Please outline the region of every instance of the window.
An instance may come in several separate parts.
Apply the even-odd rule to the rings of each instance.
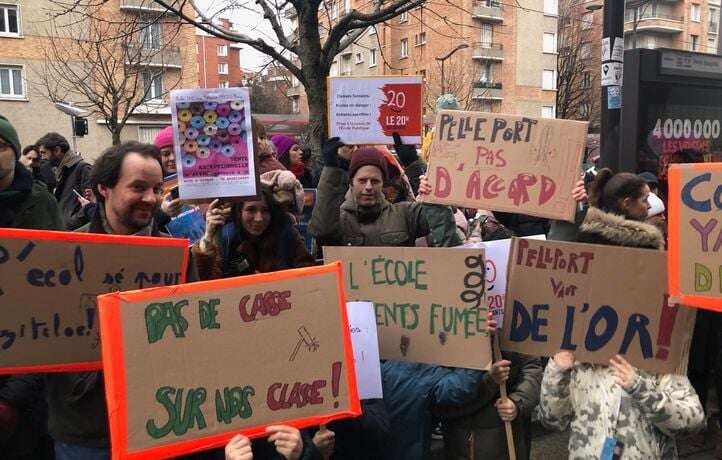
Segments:
[[[586,42],[588,43],[583,43],[580,48],[580,57],[583,59],[591,59],[592,55],[592,47],[591,43]]]
[[[332,2],[329,6],[328,4],[329,17],[332,21],[338,17],[338,5],[334,2]]]
[[[227,56],[228,54],[228,47],[225,45],[218,45],[217,48],[217,55],[220,56]]]
[[[493,29],[492,24],[488,23],[482,23],[481,32],[481,48],[491,48],[493,41]]]
[[[707,48],[707,52],[709,53],[713,53],[713,54],[717,52],[717,47],[716,38],[712,37],[711,37],[709,38],[708,39]]]
[[[218,63],[218,73],[221,74],[228,74],[228,64],[226,63]]]
[[[351,53],[346,54],[342,55],[341,62],[341,74],[342,76],[346,76],[351,75]]]
[[[300,108],[299,99],[298,97],[294,97],[291,99],[292,105],[292,113],[298,113],[300,112]]]
[[[344,0],[344,12],[347,13],[351,12],[351,0]]]
[[[20,32],[19,27],[19,15],[18,6],[14,5],[0,5],[0,34],[5,35],[10,35],[19,36]]]
[[[229,82],[227,81],[220,81],[218,87],[221,88],[229,88]]]
[[[422,46],[426,44],[426,32],[421,32],[415,36],[417,46]]]
[[[490,83],[493,81],[492,68],[492,64],[488,61],[482,62],[480,76],[480,81],[486,83]]]
[[[586,13],[582,15],[581,22],[581,29],[583,30],[587,30],[591,28],[593,24],[593,13],[589,12],[591,13]]]
[[[708,32],[710,33],[717,34],[719,25],[718,23],[719,19],[719,9],[710,7],[709,12],[709,23]]]
[[[557,44],[556,33],[543,33],[543,53],[557,53]]]
[[[151,126],[152,127],[144,126],[140,126],[138,129],[138,140],[143,143],[153,144],[155,138],[158,133],[164,129],[163,127],[159,127]]]
[[[591,86],[591,73],[587,71],[583,73],[583,77],[582,88],[585,89],[589,89]]]
[[[162,78],[163,76],[162,72],[143,71],[142,77],[143,75],[144,93],[144,101],[162,100],[163,89]]]
[[[484,101],[480,101],[479,110],[482,112],[493,112],[493,104],[492,102],[487,100],[482,100]]]
[[[401,23],[408,22],[409,17],[408,15],[408,11],[403,11],[399,16],[399,22]]]
[[[542,106],[541,109],[541,116],[544,118],[554,118],[556,117],[555,110],[555,106]]]
[[[580,117],[584,119],[588,119],[590,110],[589,104],[587,103],[581,103],[579,107],[579,113]]]
[[[695,35],[690,35],[691,41],[690,46],[690,50],[693,51],[698,51],[699,47],[699,36]]]
[[[691,4],[691,20],[695,22],[700,22],[701,20],[701,9],[699,4]]]
[[[161,26],[159,22],[155,20],[146,20],[140,30],[140,41],[142,49],[152,49],[156,50],[161,48]]]
[[[650,35],[647,39],[647,48],[650,49],[655,49],[656,47],[656,39],[654,35]]]
[[[377,50],[375,49],[370,49],[369,52],[369,67],[375,67],[377,64]]]
[[[407,58],[408,56],[408,39],[405,38],[400,40],[400,58]]]
[[[355,56],[356,56],[356,64],[360,64],[364,62],[363,53],[359,52],[357,52]]]
[[[558,13],[558,0],[544,0],[544,14],[547,15],[551,15],[556,16]]]
[[[543,74],[542,87],[543,90],[556,90],[556,70],[543,70]]]
[[[0,68],[0,97],[7,98],[24,98],[23,74],[22,76],[23,69],[19,66],[8,66],[2,65]]]

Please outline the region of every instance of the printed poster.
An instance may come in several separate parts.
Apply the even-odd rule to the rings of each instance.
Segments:
[[[421,144],[422,128],[423,78],[419,76],[384,76],[382,77],[332,77],[328,78],[329,106],[329,137],[339,137],[345,144],[394,144],[392,133],[398,132],[404,144]]]
[[[178,171],[178,181],[181,200],[200,201],[217,198],[240,198],[257,196],[258,180],[254,161],[253,140],[251,129],[251,112],[248,88],[219,88],[215,89],[187,89],[171,91],[171,113],[174,132],[174,146]]]

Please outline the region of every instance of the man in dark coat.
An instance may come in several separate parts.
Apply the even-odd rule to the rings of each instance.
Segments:
[[[36,144],[42,157],[48,159],[56,170],[57,185],[54,191],[55,196],[60,206],[65,224],[69,230],[73,230],[85,224],[87,221],[76,193],[82,196],[88,186],[91,166],[87,163],[77,154],[71,151],[67,140],[58,133],[51,132],[38,139]]]
[[[47,433],[47,408],[44,398],[44,390],[42,376],[27,374],[25,375],[0,375],[0,457],[7,459],[53,459],[52,442]],[[56,201],[42,182],[34,181],[30,172],[26,167],[19,162],[20,150],[20,143],[15,129],[5,117],[0,116],[0,227],[11,228],[54,230],[63,230],[63,224]]]

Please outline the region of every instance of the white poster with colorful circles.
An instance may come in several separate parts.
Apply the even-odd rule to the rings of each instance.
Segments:
[[[254,160],[251,126],[251,116],[249,92],[247,88],[221,88],[217,89],[188,89],[171,91],[171,111],[174,130],[174,147],[178,165],[178,178],[180,198],[187,200],[201,200],[217,198],[231,198],[257,196],[257,181]]]

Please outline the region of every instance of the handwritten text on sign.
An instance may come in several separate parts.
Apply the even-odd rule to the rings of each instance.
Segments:
[[[263,427],[273,423],[295,421],[300,425],[309,425],[311,418],[321,416],[333,418],[354,415],[358,406],[348,325],[340,295],[340,267],[335,265],[193,284],[177,288],[106,295],[99,298],[104,346],[104,360],[111,359],[116,365],[104,373],[111,401],[126,401],[127,413],[110,414],[113,445],[126,445],[129,452],[180,445],[209,438],[207,448],[220,444],[219,435],[226,435],[225,441],[241,429],[252,435],[260,433]],[[116,439],[126,432],[128,439]]]
[[[705,164],[672,165],[670,169],[670,293],[674,299],[696,306],[722,311],[722,163]]]
[[[574,184],[578,180],[582,154],[586,143],[587,124],[583,122],[524,117],[476,112],[440,111],[437,116],[428,172],[433,189],[432,195],[425,200],[429,202],[526,214],[572,221],[574,213],[574,204],[571,194]]]
[[[100,368],[100,353],[96,307],[96,295],[108,292],[178,284],[184,281],[187,244],[185,240],[110,236],[89,234],[0,229],[0,303],[3,307],[0,316],[0,373],[79,370],[78,365],[87,368]]]
[[[487,310],[484,295],[484,256],[483,249],[360,247],[324,247],[324,253],[327,261],[343,260],[346,293],[349,300],[366,300],[374,303],[379,338],[381,358],[429,363],[449,366],[481,369],[488,365],[490,354],[487,326]]]
[[[614,354],[624,355],[633,365],[651,372],[686,373],[688,347],[695,316],[694,309],[669,304],[665,291],[666,284],[665,253],[660,251],[574,243],[550,242],[514,238],[510,255],[510,265],[502,341],[505,350],[548,356],[564,350],[573,352],[579,361],[606,364]]]

